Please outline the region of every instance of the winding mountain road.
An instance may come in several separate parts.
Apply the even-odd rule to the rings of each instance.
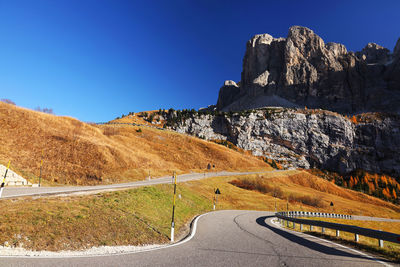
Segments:
[[[308,266],[350,266],[354,267],[361,266],[373,266],[392,265],[385,262],[377,260],[364,254],[337,244],[300,233],[284,229],[272,222],[273,212],[251,211],[218,211],[205,214],[198,219],[197,231],[192,239],[187,242],[177,245],[151,251],[116,255],[55,258],[36,258],[12,257],[0,258],[0,266]]]
[[[59,195],[65,194],[82,193],[84,192],[89,193],[95,193],[103,191],[115,190],[145,186],[172,183],[172,176],[165,176],[163,177],[148,180],[144,180],[133,182],[107,185],[85,186],[72,186],[50,187],[6,187],[4,190],[1,198],[14,198],[32,196]],[[274,171],[254,172],[227,172],[227,171],[203,173],[190,173],[177,176],[178,182],[183,182],[213,177],[244,175],[269,172],[276,172],[280,170],[272,170]]]

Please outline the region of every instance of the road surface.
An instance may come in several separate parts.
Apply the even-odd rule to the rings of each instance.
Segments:
[[[183,244],[152,251],[118,255],[60,258],[0,258],[0,266],[297,266],[349,266],[353,267],[362,266],[383,266],[388,263],[378,261],[337,244],[281,228],[271,222],[273,214],[272,212],[251,211],[218,211],[203,215],[198,219],[197,231],[192,239]]]
[[[68,194],[80,192],[94,192],[112,190],[130,188],[136,187],[170,183],[172,182],[172,176],[167,176],[159,178],[126,183],[105,185],[87,186],[73,186],[51,187],[5,187],[1,198],[11,198],[31,196],[56,195],[63,194]],[[259,173],[264,173],[269,171],[259,172],[231,172],[221,171],[223,172],[201,173],[194,173],[179,175],[177,178],[179,182],[183,182],[202,179],[206,178],[222,176],[245,175]],[[279,170],[270,171],[270,172],[275,172]]]

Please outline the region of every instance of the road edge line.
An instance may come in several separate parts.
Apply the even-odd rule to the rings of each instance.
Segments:
[[[199,219],[204,216],[213,213],[212,212],[207,212],[196,216],[192,221],[190,225],[190,233],[183,238],[179,241],[175,243],[165,245],[161,245],[157,247],[146,249],[135,251],[121,252],[102,254],[98,254],[76,255],[0,255],[0,258],[27,258],[32,259],[49,258],[47,259],[56,258],[60,259],[63,258],[81,258],[102,257],[115,256],[133,254],[152,251],[164,249],[173,247],[181,245],[191,240],[195,236],[197,229],[197,224]],[[64,252],[59,252],[62,253]]]
[[[273,224],[278,227],[288,231],[299,233],[300,233],[309,237],[325,242],[333,244],[346,249],[364,256],[379,263],[388,267],[392,267],[392,265],[386,263],[372,256],[360,251],[346,246],[326,239],[321,238],[311,235],[301,232],[294,231],[290,229],[282,227],[280,224],[275,221],[276,217],[270,219],[272,224]]]

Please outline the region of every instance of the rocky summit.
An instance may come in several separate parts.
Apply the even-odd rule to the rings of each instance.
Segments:
[[[220,90],[217,105],[217,110],[226,111],[234,111],[258,108],[267,106],[320,108],[347,114],[352,114],[371,111],[380,111],[400,113],[400,39],[398,40],[393,53],[378,44],[372,43],[367,44],[365,48],[358,52],[349,52],[344,45],[336,43],[326,43],[310,29],[298,26],[294,26],[289,29],[288,37],[284,38],[274,38],[268,34],[256,35],[248,41],[243,62],[243,68],[240,82],[226,81]]]
[[[251,151],[255,155],[267,157],[280,163],[285,167],[306,168],[315,167],[330,170],[344,174],[357,170],[364,170],[374,173],[384,173],[400,178],[400,116],[380,113],[368,113],[349,118],[340,114],[328,111],[319,110],[284,108],[265,108],[243,112],[233,112],[225,113],[221,112],[192,114],[176,121],[172,128],[178,132],[191,134],[209,140],[226,140],[243,149]]]

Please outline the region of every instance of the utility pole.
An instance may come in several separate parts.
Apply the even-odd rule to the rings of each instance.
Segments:
[[[1,198],[3,190],[5,185],[5,181],[8,171],[10,164],[11,161],[9,161],[4,175],[3,180],[1,184],[0,191],[0,198]]]
[[[175,171],[173,174],[174,183],[174,187],[173,204],[172,214],[171,229],[171,242],[174,242],[174,224],[175,226],[174,219],[175,208],[176,196],[176,189],[177,179]]]
[[[43,161],[44,153],[42,149],[42,153],[40,167],[40,173],[38,186],[40,187],[41,185],[42,169]]]

